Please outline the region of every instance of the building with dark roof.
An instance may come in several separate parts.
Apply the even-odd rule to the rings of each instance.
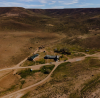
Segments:
[[[57,56],[53,56],[47,55],[43,58],[46,59],[54,59],[56,62],[59,58],[59,56],[55,55]]]
[[[34,60],[34,58],[35,58],[40,54],[36,54],[32,56],[27,59],[31,61]]]

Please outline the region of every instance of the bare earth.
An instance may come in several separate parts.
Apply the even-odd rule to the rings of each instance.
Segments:
[[[5,96],[3,98],[11,98],[12,96],[14,98],[23,96],[21,94],[23,93],[23,95],[24,95],[25,92],[29,91],[29,89],[30,89],[37,86],[43,84],[46,82],[50,79],[51,74],[54,72],[54,70],[57,68],[58,65],[64,62],[63,61],[62,62],[55,62],[51,64],[55,64],[55,66],[54,69],[52,71],[46,78],[41,81],[37,83],[27,87],[29,87],[24,88],[12,93]],[[69,61],[69,62],[75,62],[80,60],[80,61],[85,59],[85,57],[90,57],[91,56],[91,57],[99,57],[100,58],[100,53],[94,54],[93,55],[88,55],[84,57],[77,57],[78,58],[70,59],[68,61],[65,61],[68,62]],[[41,66],[43,66],[43,65],[48,65],[48,64],[42,64],[42,65],[31,66],[31,67],[25,67],[25,68],[32,68],[32,69],[36,69],[36,68],[38,69],[38,68],[40,68]],[[11,70],[11,69],[17,69],[22,67],[14,67],[14,68],[9,68]],[[0,70],[0,71],[3,71],[3,70],[8,70],[8,68]],[[37,66],[39,66],[37,67]],[[22,68],[23,68],[23,67]],[[78,85],[77,85],[78,86]],[[76,87],[77,88],[77,87]],[[21,94],[20,94],[21,93]],[[20,94],[20,95],[19,94]]]
[[[48,42],[51,43],[58,40],[58,37],[62,38],[65,36],[63,35],[61,36],[57,34],[54,35],[53,33],[49,34],[50,33],[36,32],[0,32],[0,69],[3,68],[12,67],[19,63],[22,60],[27,57],[36,50],[37,47],[42,45],[46,45]],[[32,47],[32,49],[29,48]]]

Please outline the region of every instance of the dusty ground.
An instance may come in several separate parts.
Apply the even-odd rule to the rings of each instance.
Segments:
[[[18,60],[18,57],[16,56],[20,55],[23,57],[21,59],[26,56],[27,56],[27,53],[21,51],[25,51],[23,50],[28,49],[27,43],[29,42],[29,38],[26,36],[22,36],[29,33],[24,33],[24,32],[19,34],[19,32],[9,33],[11,32],[6,33],[2,32],[0,32],[1,37],[0,38],[0,44],[1,42],[0,47],[0,56],[1,54],[0,59],[0,68],[8,67],[18,62],[14,60],[17,58]],[[14,63],[10,62],[12,61],[16,62]],[[32,33],[31,34],[32,36]]]
[[[28,93],[26,97],[33,97],[31,98],[38,97],[48,97],[61,98],[65,98],[72,97],[74,93],[74,96],[78,97],[77,91],[81,91],[85,83],[87,82],[95,76],[100,73],[100,68],[94,69],[89,69],[87,68],[84,72],[81,68],[81,64],[79,63],[72,71],[75,71],[75,74],[79,75],[74,77],[73,77],[67,76],[64,80],[60,80],[52,82],[52,79],[54,78],[50,78],[49,82],[46,82],[46,83],[35,88],[31,88],[30,90],[30,87],[41,81],[42,84],[42,80],[48,75],[44,75],[39,72],[36,73],[32,76],[28,76],[27,78],[23,79],[18,75],[17,74],[13,75],[19,70],[14,70],[4,71],[0,73],[0,96],[7,94],[14,93],[14,92],[18,90],[22,89],[24,90],[20,93],[19,91],[18,93],[16,92],[16,97],[21,97],[22,96],[27,93]],[[56,41],[57,43],[57,37],[59,37],[59,35],[55,34],[57,35],[53,36],[52,33],[48,39],[45,34],[44,32],[44,36],[39,33],[35,33],[29,32],[31,33],[22,32],[23,34],[15,32],[13,33],[9,33],[8,31],[9,37],[6,35],[2,36],[5,38],[0,39],[1,43],[2,43],[1,46],[2,49],[0,49],[2,53],[1,52],[1,57],[2,63],[0,64],[6,65],[10,65],[8,67],[12,66],[21,61],[22,58],[26,58],[25,56],[28,56],[36,49],[37,45],[40,46],[40,44],[44,45],[43,44],[48,46],[48,47],[40,51],[42,52],[45,50],[48,55],[54,54],[55,55],[53,51],[51,50],[49,46]],[[98,88],[89,94],[84,97],[99,97],[99,85],[97,85],[96,88]],[[81,58],[75,57],[75,59],[70,59],[69,61],[73,62]],[[100,53],[98,52],[99,53],[92,55],[95,57],[96,57],[100,58]],[[14,55],[16,59],[16,60],[12,60],[11,57]],[[17,63],[16,61],[18,58],[16,57],[21,57]],[[43,54],[41,54],[40,57],[40,58],[45,55]],[[20,82],[25,81],[24,85]],[[83,36],[83,38],[87,38],[87,36]],[[24,55],[23,57],[20,56],[21,54]],[[33,37],[39,37],[34,39],[33,38]],[[27,54],[26,51],[29,50],[29,51]],[[48,59],[48,62],[52,62],[54,61],[49,61]],[[15,85],[17,87],[11,87]],[[13,61],[14,61],[14,63],[10,63]],[[24,89],[27,87],[27,88],[25,91]],[[4,41],[4,45],[3,46],[3,41]],[[5,61],[4,59],[3,57],[5,57]],[[84,56],[81,60],[83,60]],[[63,76],[62,72],[61,75],[62,76]],[[13,96],[15,97],[13,94],[11,97]],[[48,41],[45,43],[43,42]],[[59,63],[55,63],[58,64],[59,66]],[[32,49],[29,48],[32,47]],[[88,54],[85,55],[88,56]],[[38,58],[35,59],[38,60]],[[75,95],[76,92],[77,95]],[[5,40],[6,37],[6,42]],[[12,43],[11,45],[9,44]],[[5,51],[2,50],[4,49]],[[65,56],[67,57],[66,54]],[[71,72],[69,73],[72,74]],[[29,85],[29,90],[28,88]],[[11,41],[10,39],[11,37]],[[4,66],[6,67],[8,66]],[[65,70],[67,70],[66,68]],[[74,76],[74,72],[73,75]],[[41,40],[41,43],[40,42]],[[49,43],[51,44],[48,44]],[[57,65],[56,66],[57,68]],[[60,74],[60,71],[59,72]],[[10,98],[10,95],[9,96]]]
[[[6,72],[5,75],[3,70],[2,74],[1,72],[2,76],[0,79],[0,96],[10,93],[14,93],[13,92],[24,88],[32,85],[44,79],[47,75],[40,72],[35,73],[31,76],[27,76],[26,78],[21,78],[21,76],[17,74],[20,70],[21,72],[21,69],[18,69],[16,70],[4,71]],[[23,85],[22,82],[22,81],[24,81]],[[24,69],[22,69],[22,70],[26,70]]]
[[[24,59],[26,58],[37,49],[37,47],[42,45],[46,46],[44,45],[49,45],[49,43],[52,43],[58,40],[58,37],[63,39],[64,35],[63,36],[59,36],[59,35],[55,33],[56,34],[50,33],[52,34],[48,33],[38,32],[0,32],[0,69],[13,67],[14,66]],[[15,74],[14,76],[14,73],[16,73],[16,70],[9,70],[7,71],[1,71],[0,74],[0,95],[4,95],[7,91],[10,92],[9,90],[14,91],[20,89],[21,81],[19,75]],[[47,76],[40,74],[42,73],[37,73],[39,74],[34,75],[34,77],[29,77],[25,80],[25,84],[21,87],[26,87],[35,83],[45,78]],[[18,84],[17,85],[17,86],[14,85]],[[16,87],[13,87],[14,86]]]
[[[43,73],[37,72],[39,73],[36,73],[32,76],[30,76],[25,79],[25,83],[22,88],[24,88],[34,84],[44,79],[47,75],[41,74]]]
[[[57,34],[54,35],[53,33],[49,34],[50,33],[36,32],[0,32],[0,68],[10,67],[15,65],[27,57],[33,52],[35,51],[36,47],[46,44],[52,43],[53,42],[58,39],[59,35]],[[64,37],[63,35],[61,38]],[[45,42],[46,41],[48,42]],[[30,48],[31,47],[33,48]]]
[[[0,78],[0,96],[6,94],[8,92],[9,92],[14,89],[15,90],[16,90],[15,85],[19,83],[19,79],[20,79],[18,75],[14,75],[12,70],[10,70],[7,74]]]
[[[63,79],[58,78],[58,80],[56,79],[58,81],[52,81],[52,79],[48,82],[44,84],[39,86],[28,94],[26,97],[37,98],[45,98],[43,97],[47,98],[45,97],[49,98],[47,97],[52,98],[67,98],[71,97],[76,98],[81,96],[78,95],[78,91],[81,91],[85,84],[89,82],[89,80],[91,80],[97,76],[99,73],[100,75],[100,68],[96,68],[90,69],[92,68],[86,68],[88,69],[84,71],[84,69],[82,72],[81,68],[78,68],[80,67],[81,67],[80,64],[81,64],[80,61],[78,66],[79,66],[79,67],[76,67],[78,69],[74,69],[76,70],[75,75],[76,73],[77,77],[73,77],[74,75],[74,72],[72,77],[70,77],[66,75],[65,78],[66,79],[61,80]],[[89,92],[87,92],[87,95],[82,97],[89,98],[99,98],[100,96],[100,92],[99,94],[100,89],[100,85],[99,82],[96,86],[96,88],[95,86],[93,91],[91,91],[91,89],[94,87],[91,87],[91,88]],[[62,74],[63,76],[63,71]]]
[[[59,98],[72,97],[100,97],[100,92],[99,94],[100,88],[100,76],[98,79],[91,81],[94,78],[96,78],[97,74],[100,74],[100,63],[98,59],[97,58],[95,63],[95,60],[91,60],[89,63],[85,62],[83,63],[80,61],[85,59],[85,57],[81,58],[82,55],[78,54],[78,52],[86,52],[84,51],[90,48],[90,52],[85,55],[92,54],[98,52],[95,56],[99,58],[100,58],[100,47],[99,43],[100,37],[99,16],[99,12],[94,10],[91,12],[90,10],[85,12],[86,9],[81,11],[75,11],[73,14],[72,11],[68,14],[67,15],[65,9],[63,15],[60,10],[50,11],[51,12],[47,11],[51,15],[45,14],[47,13],[42,14],[42,10],[36,10],[36,12],[32,13],[33,12],[28,12],[24,9],[13,8],[9,10],[8,8],[5,8],[5,10],[1,9],[1,21],[0,19],[1,30],[6,31],[4,32],[0,32],[0,69],[6,68],[10,68],[10,69],[0,70],[0,96],[2,95],[6,96],[8,94],[12,94],[7,97],[20,97],[24,95],[24,97],[55,97]],[[29,56],[35,51],[37,47],[42,45],[48,48],[44,49],[48,55],[61,55],[63,54],[58,54],[53,52],[53,49],[66,47],[67,48],[72,52],[76,51],[77,54],[74,55],[74,52],[71,56],[65,55],[64,56],[65,58],[61,60],[63,60],[68,58],[72,65],[66,66],[62,65],[61,69],[56,72],[52,73],[52,74],[56,73],[53,78],[50,74],[47,77],[39,72],[25,78],[21,78],[21,76],[15,73],[20,70],[19,69],[20,61],[24,62],[27,58]],[[30,66],[30,68],[37,69],[41,67],[41,65],[37,66]],[[39,58],[44,58],[42,57],[46,55],[42,54],[40,56],[35,59],[35,60],[39,60]],[[65,61],[55,63],[56,66],[55,69],[57,68],[59,64],[64,62]],[[51,60],[46,60],[46,64],[48,62],[54,62]],[[82,88],[84,91],[82,95],[81,93]],[[9,30],[14,32],[5,32]],[[40,14],[37,14],[38,11],[41,12]],[[77,62],[76,66],[73,62]],[[20,30],[16,32],[14,30]],[[56,33],[52,33],[54,32],[58,32],[58,34]],[[25,70],[23,66],[22,70]],[[76,58],[74,59],[69,59],[71,58]],[[89,68],[92,66],[94,68]],[[14,14],[11,12],[14,11]],[[23,18],[23,14],[25,14],[24,16]],[[86,16],[82,15],[86,14]],[[37,32],[33,31],[36,30]],[[38,84],[38,87],[34,87],[37,86]],[[59,11],[60,15],[58,13]],[[78,20],[77,18],[78,15]],[[29,30],[30,32],[27,31]],[[64,70],[63,67],[64,66]]]
[[[95,69],[88,69],[88,66],[86,70],[85,68],[85,72],[81,67],[82,66],[80,65],[85,66],[81,64],[81,63],[80,61],[78,65],[78,62],[76,62],[76,66],[74,70],[73,69],[69,70],[68,68],[69,72],[69,76],[70,74],[74,75],[74,72],[76,76],[77,75],[77,77],[75,76],[76,77],[68,77],[63,80],[59,80],[59,78],[58,79],[58,81],[53,81],[52,80],[51,78],[50,82],[48,82],[41,86],[41,85],[37,88],[34,90],[32,90],[33,88],[30,88],[36,85],[34,84],[33,86],[32,83],[40,84],[38,83],[36,83],[40,80],[41,80],[40,83],[42,83],[42,80],[44,82],[46,79],[43,80],[43,78],[45,78],[45,76],[41,77],[39,76],[43,76],[41,74],[37,73],[32,76],[33,77],[28,77],[25,79],[24,80],[26,81],[24,85],[21,87],[23,88],[20,92],[20,90],[17,92],[16,90],[17,95],[16,93],[16,97],[20,97],[19,96],[19,93],[21,97],[23,95],[27,92],[31,90],[30,89],[33,91],[30,92],[33,93],[28,96],[31,97],[49,97],[47,96],[52,97],[70,97],[70,94],[74,92],[74,90],[75,92],[77,88],[80,89],[81,89],[81,85],[88,81],[88,80],[93,77],[90,76],[95,75],[98,73],[99,73],[99,68]],[[71,59],[68,61],[74,62],[78,59],[84,60],[85,59],[82,59],[86,57],[81,57],[81,58],[77,58]],[[89,56],[97,57],[95,56],[99,57],[100,55],[98,52],[97,54],[91,55]],[[63,62],[58,62],[60,63],[55,63],[56,65],[55,70],[57,66],[61,63]],[[62,73],[63,73],[63,71],[59,71],[59,73]],[[10,97],[14,96],[15,97],[14,95],[9,95],[9,97],[12,96]],[[25,88],[22,87],[27,86],[29,87]],[[59,74],[55,76],[57,76],[58,78],[59,76]],[[58,91],[56,94],[55,91]],[[22,80],[24,79],[20,80],[21,83]],[[54,83],[52,85],[52,81]],[[19,85],[20,86],[22,84],[19,84]],[[85,64],[84,61],[83,64]],[[50,77],[50,75],[47,76]],[[53,68],[53,70],[52,73],[54,70]],[[36,92],[31,92],[34,91]],[[21,95],[20,93],[21,91]],[[73,66],[73,63],[72,64]],[[71,71],[73,72],[70,72]],[[61,74],[62,75],[64,74]],[[62,94],[59,94],[60,93]]]
[[[0,74],[0,79],[6,75],[11,72],[11,70],[7,70],[5,71],[1,71]]]

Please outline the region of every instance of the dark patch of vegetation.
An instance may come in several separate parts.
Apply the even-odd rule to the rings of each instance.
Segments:
[[[35,65],[36,63],[36,65],[39,64],[45,64],[45,60],[43,59],[41,59],[37,61],[31,61],[27,60],[22,64],[21,65],[22,67]]]
[[[16,87],[16,85],[12,85],[11,87],[4,91],[0,92],[0,95],[3,95],[8,92],[13,91]]]
[[[53,51],[59,53],[64,54],[71,55],[71,51],[70,53],[69,49],[64,49],[66,48],[58,49],[58,48]]]
[[[32,70],[32,72],[30,68],[27,68],[29,69],[19,71],[18,73],[22,78],[26,78],[28,76],[32,76],[33,74],[37,72],[41,72],[45,74],[49,74],[51,72],[55,65],[47,65],[42,67],[41,66],[40,70]],[[24,81],[21,82],[24,83]]]
[[[23,78],[27,78],[25,77],[30,76],[37,72],[40,72],[40,70],[32,70],[32,72],[30,68],[28,69],[19,71],[18,74]]]
[[[21,82],[22,86],[25,82],[25,80],[22,80]]]
[[[25,82],[25,80],[22,80],[21,83],[20,90]]]
[[[12,88],[7,89],[7,91],[11,91],[15,89],[16,86],[14,85],[12,86],[10,87]]]
[[[40,68],[42,73],[47,74],[49,74],[51,72],[55,65],[48,65],[44,66]]]
[[[28,97],[30,92],[27,93],[20,98],[27,98]]]

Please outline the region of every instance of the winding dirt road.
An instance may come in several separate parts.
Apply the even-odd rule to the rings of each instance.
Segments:
[[[24,95],[24,91],[25,91],[31,88],[35,87],[44,83],[49,79],[51,75],[57,67],[57,66],[65,61],[60,61],[62,62],[53,62],[52,64],[56,65],[55,66],[53,70],[51,72],[46,78],[41,81],[37,83],[22,89],[7,95],[2,97],[3,98],[18,98]],[[100,54],[98,51],[98,53],[91,55],[87,55],[83,57],[79,57],[71,59],[70,59],[64,62],[66,62],[75,62],[80,61],[85,59],[85,57],[98,57],[100,60]],[[50,63],[47,63],[45,64],[38,65],[25,67],[20,67],[16,66],[18,67],[9,68],[1,69],[0,71],[6,70],[10,69],[8,70],[17,69],[30,68],[32,68],[34,70],[38,69],[42,66],[44,65],[48,65]],[[19,66],[22,62],[19,64],[18,64]]]

